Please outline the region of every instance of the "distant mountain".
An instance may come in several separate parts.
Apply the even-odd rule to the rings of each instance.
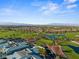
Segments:
[[[33,24],[28,24],[22,23],[18,23],[6,22],[2,22],[1,24],[0,22],[0,26],[37,26],[38,24],[37,25]],[[49,23],[51,24],[46,24],[43,26],[79,26],[79,24],[75,24],[65,23]],[[42,26],[41,24],[40,26]]]
[[[79,26],[79,24],[75,24],[67,23],[52,23],[47,25],[58,26]]]
[[[0,22],[0,26],[32,26],[32,24],[30,24],[18,23],[6,22],[2,22],[1,24]]]

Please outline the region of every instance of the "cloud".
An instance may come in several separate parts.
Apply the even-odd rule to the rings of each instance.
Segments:
[[[77,12],[73,10],[69,10],[67,11],[63,11],[59,14],[62,15],[74,14],[79,14],[79,12]]]
[[[67,9],[71,9],[77,7],[77,5],[75,4],[71,4],[67,6]]]
[[[18,11],[8,8],[3,8],[1,9],[0,10],[0,15],[8,15],[8,16],[12,15]]]
[[[40,7],[40,11],[42,11],[45,15],[50,14],[56,12],[59,8],[58,4],[53,3],[49,3]]]
[[[65,8],[70,9],[78,7],[77,6],[77,4],[75,2],[78,0],[64,0],[64,2]]]
[[[39,3],[39,1],[35,2],[37,3],[32,5],[39,8],[38,9],[42,15],[47,15],[48,16],[56,14],[56,15],[59,14],[57,15],[62,14],[60,13],[64,14],[68,13],[66,14],[75,13],[70,11],[75,10],[74,8],[78,7],[77,6],[77,4],[75,2],[78,0],[63,0],[65,1],[60,4],[54,2],[48,1],[50,2],[46,2],[44,3],[40,1]],[[61,12],[65,11],[65,13],[63,13]]]
[[[0,16],[22,16],[23,14],[17,10],[10,8],[3,8],[1,9],[0,10]]]
[[[64,0],[65,2],[70,3],[74,3],[78,0]]]

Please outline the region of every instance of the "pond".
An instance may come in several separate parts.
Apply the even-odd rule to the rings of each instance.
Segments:
[[[65,35],[63,34],[54,34],[50,35],[46,35],[45,37],[49,39],[54,40],[60,37],[61,37],[61,38],[66,40],[67,39]]]
[[[78,54],[79,54],[79,47],[74,46],[70,45],[66,45],[71,48]]]

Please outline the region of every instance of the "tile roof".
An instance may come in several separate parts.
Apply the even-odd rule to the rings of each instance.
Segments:
[[[49,46],[47,47],[57,55],[63,57],[65,57],[65,55],[61,48],[61,46]]]

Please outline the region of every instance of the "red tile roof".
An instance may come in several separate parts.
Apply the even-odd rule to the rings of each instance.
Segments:
[[[65,57],[65,55],[61,48],[61,46],[49,46],[47,47],[57,55],[63,57]]]

